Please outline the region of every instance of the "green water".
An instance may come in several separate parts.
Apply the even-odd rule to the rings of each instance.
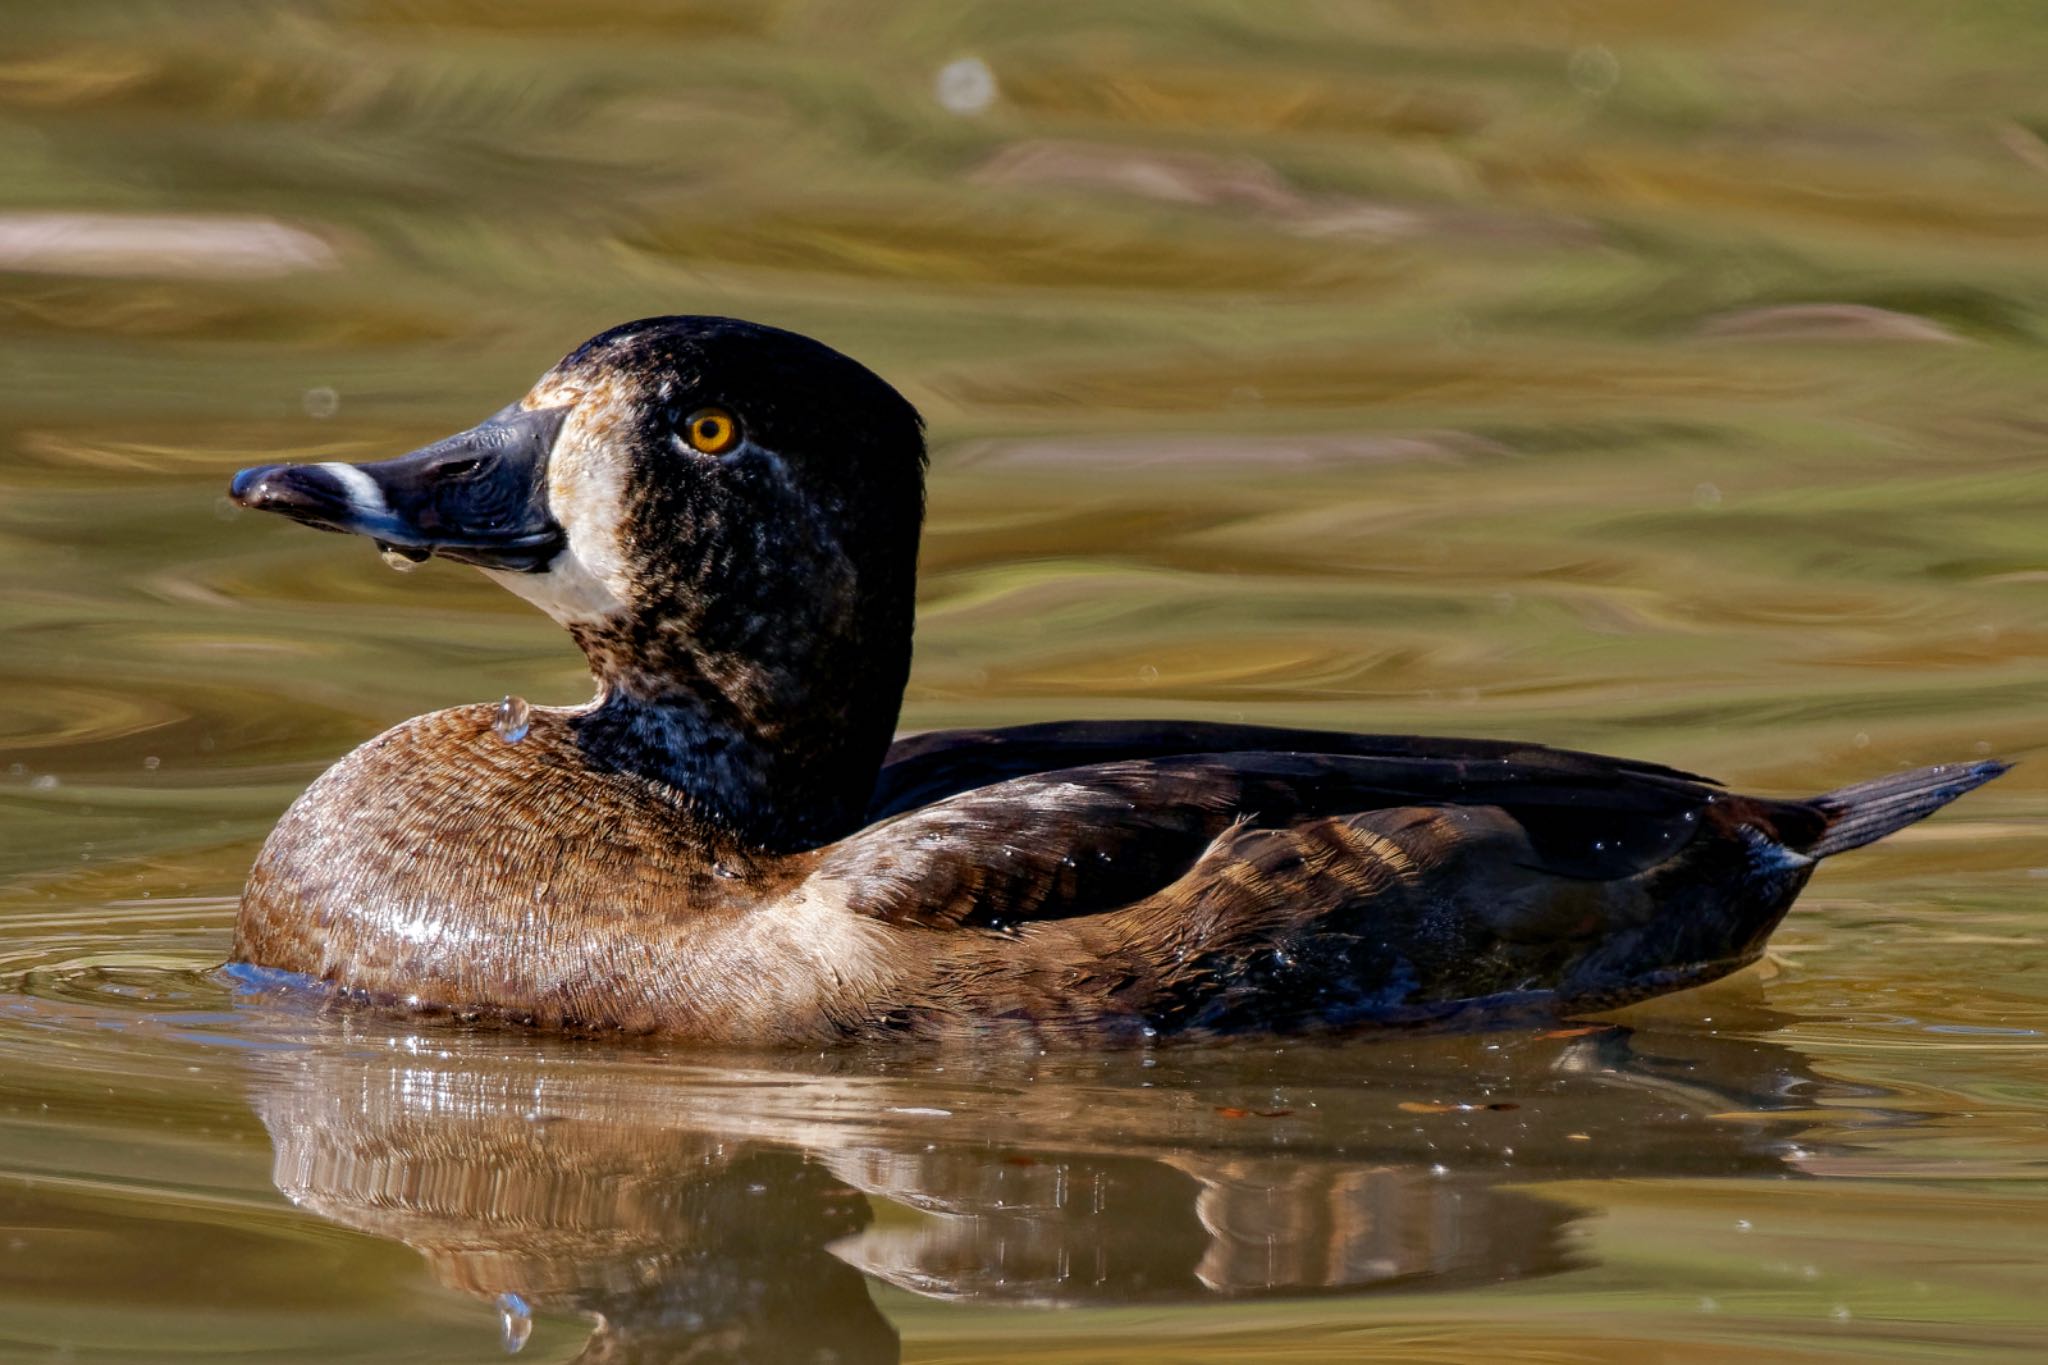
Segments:
[[[910,727],[1147,714],[1522,737],[1670,761],[1767,793],[1806,794],[1908,763],[2041,753],[2048,714],[2048,14],[2027,3],[857,4],[387,1],[13,4],[0,23],[0,1360],[492,1361],[531,1312],[523,1360],[1707,1362],[2038,1359],[2048,1333],[2048,766],[2037,759],[1933,822],[1824,870],[1780,934],[1769,971],[1592,1030],[1076,1057],[715,1056],[418,1028],[234,998],[217,979],[240,879],[269,823],[326,762],[391,722],[461,700],[586,696],[581,660],[547,621],[453,565],[394,576],[366,546],[228,510],[225,479],[244,463],[396,454],[493,412],[586,334],[650,312],[729,312],[814,333],[878,368],[927,413],[935,450]]]

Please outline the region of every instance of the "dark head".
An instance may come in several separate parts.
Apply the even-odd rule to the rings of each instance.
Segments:
[[[757,845],[786,849],[823,842],[857,827],[894,726],[909,665],[924,463],[921,423],[913,407],[873,373],[825,345],[795,334],[722,317],[665,317],[624,325],[590,340],[559,363],[522,399],[471,430],[388,462],[257,467],[235,476],[233,498],[322,528],[366,534],[408,561],[436,555],[476,565],[570,629],[603,688],[598,703],[574,722],[590,761],[679,786],[704,815]]]

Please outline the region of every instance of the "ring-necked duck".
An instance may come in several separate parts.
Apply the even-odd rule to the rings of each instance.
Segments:
[[[262,850],[241,901],[235,959],[310,976],[356,997],[506,1021],[743,1042],[940,1034],[1011,1026],[1082,1039],[1413,1023],[1521,1008],[1584,1012],[1704,982],[1754,960],[1819,859],[1880,838],[2005,771],[1994,761],[1902,772],[1801,802],[1744,797],[1657,765],[1494,741],[1378,736],[1197,723],[1079,722],[892,738],[909,664],[925,455],[919,414],[880,378],[816,340],[732,319],[672,316],[619,326],[576,349],[521,399],[470,431],[383,463],[262,466],[234,478],[235,501],[372,539],[399,561],[438,556],[473,564],[565,625],[590,661],[600,692],[580,709],[462,706],[401,723],[325,772],[284,816]]]

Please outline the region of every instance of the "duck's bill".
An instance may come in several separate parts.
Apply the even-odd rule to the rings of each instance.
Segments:
[[[370,536],[384,550],[416,561],[434,555],[497,570],[543,572],[563,547],[563,532],[546,508],[547,460],[567,409],[525,410],[513,405],[471,429],[404,456],[374,463],[279,464],[244,469],[231,482],[230,497],[243,507],[276,512],[315,528]]]

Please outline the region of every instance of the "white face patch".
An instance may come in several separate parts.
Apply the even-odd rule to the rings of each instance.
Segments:
[[[339,462],[324,462],[315,466],[334,478],[345,491],[351,512],[365,519],[383,516],[389,509],[380,487],[373,477],[351,464]]]
[[[589,432],[580,411],[569,415],[548,459],[547,503],[551,515],[564,532],[568,544],[543,573],[485,570],[487,577],[537,606],[561,626],[602,621],[623,611],[631,594],[621,531],[624,514],[623,473],[618,463]]]

